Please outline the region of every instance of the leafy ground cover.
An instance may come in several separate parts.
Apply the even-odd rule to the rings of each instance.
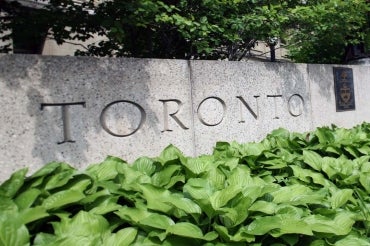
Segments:
[[[323,127],[309,133],[292,133],[282,129],[275,130],[259,143],[218,142],[212,155],[205,155],[193,158],[184,156],[176,147],[170,145],[156,158],[141,157],[130,165],[116,157],[109,157],[101,163],[91,165],[83,171],[77,170],[65,163],[49,163],[31,176],[26,176],[27,169],[19,170],[0,186],[0,245],[49,245],[121,245],[206,245],[310,245],[314,246],[335,245],[370,245],[370,124],[364,123],[351,129],[333,127]]]

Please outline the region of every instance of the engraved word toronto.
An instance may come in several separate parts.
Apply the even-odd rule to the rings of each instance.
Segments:
[[[119,100],[108,103],[102,110],[99,117],[100,121],[100,126],[109,134],[115,137],[127,137],[134,134],[143,127],[147,119],[147,114],[146,110],[143,106],[136,102],[128,100]],[[196,105],[194,109],[196,109],[194,118],[199,120],[200,123],[206,126],[211,127],[217,126],[224,120],[227,110],[227,105],[222,98],[214,96],[209,96]],[[122,133],[112,130],[107,123],[107,118],[109,114],[109,110],[113,107],[125,107],[128,106],[136,108],[139,113],[139,120],[136,122],[134,127],[131,127],[129,132]],[[161,102],[162,106],[163,128],[162,132],[167,132],[171,131],[169,124],[170,120],[173,120],[178,126],[184,130],[188,130],[189,128],[178,115],[183,105],[182,101],[178,99],[159,99],[158,102]],[[81,107],[86,108],[86,102],[81,101],[79,102],[47,103],[41,103],[40,109],[43,110],[47,107],[61,107],[61,116],[63,128],[63,141],[57,143],[59,144],[76,142],[73,139],[71,132],[71,117],[69,111],[71,107]],[[239,103],[239,116],[238,123],[245,123],[244,116],[246,112],[252,116],[255,120],[259,120],[259,101],[261,98],[260,94],[254,96],[255,103],[253,109],[242,96],[236,96],[235,98]],[[298,117],[302,115],[304,111],[304,98],[299,94],[292,94],[286,98],[286,108],[290,116],[294,117]],[[221,106],[222,110],[217,119],[210,120],[205,117],[202,112],[207,112],[207,103],[212,102],[216,105]],[[270,100],[275,112],[271,119],[279,119],[279,114],[277,108],[277,103],[284,97],[281,95],[265,95],[263,99]],[[177,108],[173,112],[169,112],[169,104],[175,104]]]

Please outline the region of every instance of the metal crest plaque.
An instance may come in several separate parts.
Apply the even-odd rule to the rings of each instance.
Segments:
[[[333,68],[334,78],[334,83],[336,103],[336,110],[337,112],[344,111],[355,110],[355,99],[354,90],[353,75],[352,68],[336,67]]]

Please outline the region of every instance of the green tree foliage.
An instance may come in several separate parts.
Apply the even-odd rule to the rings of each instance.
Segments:
[[[218,59],[239,60],[247,56],[258,40],[267,41],[279,38],[287,45],[291,59],[298,62],[323,63],[336,63],[341,61],[345,48],[349,44],[357,44],[365,41],[368,28],[367,14],[370,9],[366,0],[204,0],[116,0],[96,2],[92,0],[84,2],[69,0],[50,0],[45,7],[31,11],[20,7],[18,3],[3,0],[0,6],[0,10],[8,15],[1,17],[0,31],[25,29],[32,23],[35,28],[27,28],[45,36],[45,29],[59,44],[72,41],[83,41],[97,34],[106,38],[102,41],[90,45],[83,50],[77,51],[76,55],[139,57],[193,59]],[[21,36],[26,37],[27,33],[17,32]],[[12,35],[3,35],[4,41]],[[3,47],[4,52],[10,47]]]
[[[298,6],[291,10],[292,22],[296,24],[288,31],[288,35],[290,47],[289,49],[291,57],[294,61],[310,63],[339,63],[342,61],[345,48],[348,45],[355,45],[363,43],[366,39],[369,28],[369,22],[368,18],[369,12],[369,4],[367,1],[359,0],[345,1],[330,0],[328,1],[312,1],[317,3],[307,6]]]

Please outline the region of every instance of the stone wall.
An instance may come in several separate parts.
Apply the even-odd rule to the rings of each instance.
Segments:
[[[343,66],[250,62],[204,61],[110,58],[36,56],[24,55],[1,55],[0,60],[0,155],[0,180],[4,180],[14,171],[23,167],[29,167],[31,173],[50,161],[64,161],[78,168],[103,161],[107,155],[117,156],[131,162],[140,156],[156,156],[169,144],[177,145],[186,155],[194,156],[211,152],[216,141],[258,141],[274,129],[281,127],[300,132],[308,131],[320,126],[333,124],[348,127],[370,120],[370,100],[367,94],[370,88],[370,68],[365,66],[345,66],[352,69],[356,109],[337,112],[333,68]]]

